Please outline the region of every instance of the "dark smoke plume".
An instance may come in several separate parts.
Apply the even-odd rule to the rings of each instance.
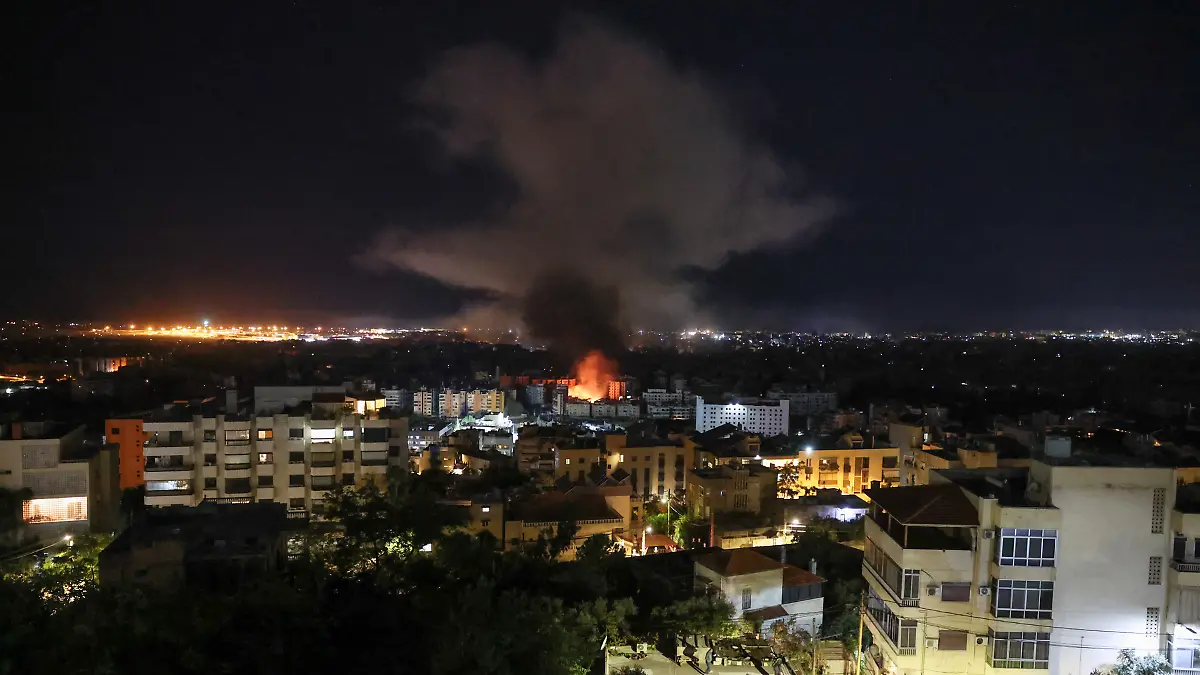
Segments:
[[[494,301],[474,308],[464,323],[517,329],[523,311],[533,333],[573,349],[586,333],[603,342],[626,321],[635,327],[672,328],[700,320],[691,284],[681,279],[680,270],[701,271],[720,268],[731,253],[791,244],[811,234],[833,214],[829,200],[798,197],[798,184],[769,149],[745,137],[716,90],[694,72],[677,70],[659,51],[593,20],[577,19],[564,26],[553,54],[537,62],[503,46],[487,44],[451,50],[443,55],[417,89],[417,102],[437,119],[436,135],[449,156],[493,163],[508,175],[515,189],[513,200],[483,219],[419,235],[397,229],[384,237],[372,255],[384,262],[437,279],[450,286],[482,292]],[[568,316],[592,327],[564,337],[547,329],[569,325]],[[598,328],[584,308],[595,299],[593,310],[613,322]],[[555,272],[565,266],[576,271],[574,280],[554,281]],[[585,302],[567,303],[567,288],[573,288]]]
[[[598,286],[575,272],[561,270],[545,272],[534,280],[523,300],[521,318],[530,336],[556,350],[574,361],[590,351],[597,350],[613,357],[623,349],[626,330],[622,323],[619,294],[615,287]]]

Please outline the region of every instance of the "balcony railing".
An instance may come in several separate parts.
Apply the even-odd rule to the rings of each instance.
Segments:
[[[1170,564],[1172,568],[1179,572],[1186,573],[1200,572],[1200,561],[1195,561],[1191,562],[1176,560],[1171,560]]]
[[[191,471],[195,468],[193,465],[182,464],[174,465],[157,465],[147,464],[144,469],[145,473],[178,471]]]

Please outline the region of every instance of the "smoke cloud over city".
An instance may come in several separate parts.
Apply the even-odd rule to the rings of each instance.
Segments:
[[[416,101],[436,120],[435,135],[451,158],[492,162],[508,176],[515,188],[513,199],[484,219],[410,237],[402,228],[385,235],[373,255],[391,265],[428,276],[450,286],[480,292],[493,300],[475,309],[469,320],[516,328],[524,325],[528,334],[575,356],[592,349],[609,350],[628,327],[676,327],[702,319],[704,307],[680,272],[717,269],[733,253],[792,243],[815,231],[834,213],[830,200],[806,195],[773,151],[744,134],[720,93],[697,73],[676,68],[657,49],[595,20],[577,17],[564,25],[550,57],[536,61],[496,43],[467,46],[443,54],[417,88]]]

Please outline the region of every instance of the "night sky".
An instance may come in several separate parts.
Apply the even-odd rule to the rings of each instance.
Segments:
[[[23,1],[6,8],[3,82],[10,95],[3,139],[7,164],[0,316],[50,319],[384,321],[415,325],[456,314],[512,316],[511,303],[534,273],[571,268],[618,292],[633,324],[845,330],[1200,326],[1200,6],[1193,2],[1093,3],[942,3],[826,2],[548,4],[536,2],[316,3],[52,3]]]

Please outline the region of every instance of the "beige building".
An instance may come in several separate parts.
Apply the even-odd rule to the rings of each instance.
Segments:
[[[864,496],[866,491],[874,484],[890,486],[899,484],[899,450],[895,447],[867,448],[855,447],[846,448],[806,449],[798,455],[776,456],[764,456],[761,460],[763,465],[777,469],[779,473],[780,498],[796,498],[821,489],[836,489],[847,495]]]
[[[223,415],[189,417],[185,409],[145,418],[143,428],[148,437],[144,445],[146,490],[145,502],[148,506],[195,505],[205,499],[236,498],[249,502],[276,501],[295,511],[320,511],[326,492],[340,485],[360,484],[363,480],[382,480],[390,464],[404,468],[408,463],[407,420],[364,417],[343,408],[331,413],[319,413],[314,406],[314,413],[302,416],[279,414],[270,417]]]
[[[540,536],[552,537],[562,521],[574,522],[579,528],[567,550],[562,554],[561,559],[568,560],[574,559],[577,548],[593,535],[602,534],[632,550],[636,535],[637,517],[641,504],[627,483],[608,482],[600,486],[577,486],[565,491],[546,492],[532,497],[523,502],[511,505],[504,527],[503,539],[509,547],[521,547],[537,541]]]
[[[1170,505],[1175,502],[1176,483],[1172,469],[1085,465],[1067,461],[1034,461],[1028,469],[934,470],[927,485],[870,490],[871,508],[867,521],[863,574],[868,586],[865,621],[872,638],[866,662],[875,675],[930,672],[989,674],[994,671],[1049,671],[1064,674],[1084,674],[1113,663],[1122,647],[1145,653],[1157,652],[1169,641],[1171,583],[1164,570],[1172,542]]]
[[[708,519],[715,514],[734,512],[760,514],[771,505],[777,494],[776,470],[756,464],[731,465],[691,470],[687,475],[687,493],[688,511],[694,519]]]
[[[71,428],[51,422],[13,422],[0,426],[0,487],[14,491],[28,490],[30,497],[22,502],[21,512],[23,525],[13,533],[18,541],[55,538],[72,533],[114,531],[118,525],[120,499],[118,453],[115,445],[88,448],[84,443],[84,427]]]

